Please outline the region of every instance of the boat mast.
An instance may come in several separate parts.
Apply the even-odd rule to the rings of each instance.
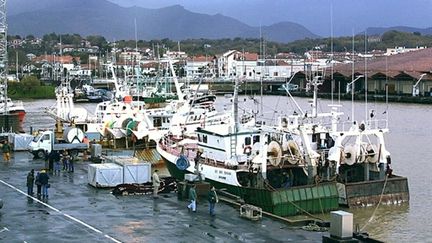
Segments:
[[[365,75],[364,79],[365,81],[364,85],[365,93],[365,120],[367,124],[368,122],[368,101],[367,97],[368,89],[368,83],[367,66],[367,32],[365,29],[365,44],[364,42],[365,48],[365,52],[364,50],[365,56],[365,61],[364,65],[365,69]]]
[[[334,101],[334,91],[335,87],[334,74],[334,62],[333,64],[334,53],[333,34],[333,6],[331,2],[330,13],[331,34],[331,56],[330,60],[331,74],[331,102],[333,105]]]

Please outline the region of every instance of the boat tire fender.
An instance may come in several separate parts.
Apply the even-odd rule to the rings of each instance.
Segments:
[[[178,169],[182,170],[186,170],[190,165],[190,164],[186,156],[182,155],[180,155],[178,159],[176,161],[176,165]]]

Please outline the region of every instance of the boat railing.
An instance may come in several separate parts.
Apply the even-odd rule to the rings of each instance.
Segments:
[[[349,131],[353,129],[353,128],[357,126],[360,129],[387,129],[388,127],[388,120],[386,119],[371,119],[364,123],[358,122],[354,125],[352,121],[349,121],[338,123],[338,131]],[[364,126],[363,128],[361,127]]]
[[[13,106],[16,107],[23,107],[24,106],[22,101],[18,100],[14,101],[13,102]]]

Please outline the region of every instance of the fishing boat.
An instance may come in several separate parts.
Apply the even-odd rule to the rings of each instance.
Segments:
[[[9,98],[4,96],[0,96],[0,127],[2,127],[4,131],[9,131],[11,130],[15,132],[23,132],[23,123],[25,118],[26,112],[24,107],[22,101],[13,101]]]
[[[51,117],[57,121],[68,123],[85,123],[89,122],[89,116],[87,110],[83,108],[77,107],[76,108],[73,100],[74,94],[70,84],[69,76],[61,81],[60,85],[55,89],[56,100],[56,104],[50,107],[45,107],[45,112]]]
[[[215,111],[214,104],[216,99],[215,95],[208,93],[198,93],[199,88],[183,90],[176,76],[171,62],[169,62],[176,90],[176,99],[172,100],[163,108],[145,108],[145,101],[133,100],[132,96],[125,96],[123,101],[118,101],[104,102],[97,105],[96,112],[97,120],[102,124],[101,133],[106,136],[106,130],[116,138],[122,138],[128,136],[134,136],[134,139],[140,140],[147,136],[151,140],[156,141],[167,132],[171,127],[171,133],[178,134],[192,132],[199,126],[205,126],[222,122],[229,117],[225,114],[220,114]]]
[[[350,121],[348,125],[340,119],[342,114],[335,106],[330,113],[316,113],[318,87],[324,81],[317,75],[310,83],[314,88],[314,99],[312,103],[312,112],[293,112],[293,115],[279,117],[277,125],[271,126],[259,124],[244,127],[236,118],[228,123],[197,129],[195,136],[179,136],[167,135],[157,143],[157,147],[171,174],[179,180],[184,180],[186,174],[194,174],[219,188],[241,197],[248,203],[261,207],[265,210],[281,216],[286,216],[301,213],[317,213],[336,209],[340,203],[350,206],[366,206],[381,203],[395,204],[409,201],[407,178],[392,174],[390,153],[386,148],[384,134],[388,131],[387,122],[373,119],[358,123]],[[237,112],[234,107],[233,115],[237,117]]]
[[[157,145],[157,150],[164,160],[171,175],[179,180],[183,180],[186,174],[196,174],[198,178],[204,179],[216,187],[241,197],[246,202],[260,207],[264,210],[282,216],[294,215],[302,212],[315,213],[336,209],[338,205],[338,195],[336,183],[331,182],[318,184],[308,184],[307,161],[300,153],[300,148],[296,146],[293,134],[289,131],[284,131],[272,126],[265,126],[252,120],[247,122],[242,122],[238,115],[237,102],[237,95],[235,91],[233,115],[223,123],[210,126],[204,128],[198,127],[194,135],[185,136],[185,135],[176,136],[169,134],[162,138]],[[277,144],[284,144],[287,149],[283,150]],[[290,161],[285,163],[285,158]]]

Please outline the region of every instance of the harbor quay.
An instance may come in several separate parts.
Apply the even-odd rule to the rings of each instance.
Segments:
[[[116,197],[111,193],[112,189],[105,189],[95,188],[88,184],[87,171],[89,162],[80,160],[76,161],[74,173],[62,171],[59,175],[48,174],[50,186],[47,198],[36,197],[36,185],[34,189],[34,196],[27,196],[26,176],[33,169],[37,172],[42,170],[45,166],[45,161],[40,159],[34,160],[29,152],[17,152],[12,155],[11,161],[7,163],[2,160],[0,164],[0,198],[4,204],[0,211],[0,242],[160,242],[164,241],[169,242],[322,242],[322,236],[328,232],[313,232],[290,226],[281,222],[265,217],[258,221],[252,221],[239,217],[239,209],[221,202],[216,205],[216,217],[209,216],[208,203],[206,199],[198,199],[197,212],[193,213],[187,210],[188,202],[179,200],[176,193],[160,194],[159,198],[153,199],[152,195],[133,195]]]

